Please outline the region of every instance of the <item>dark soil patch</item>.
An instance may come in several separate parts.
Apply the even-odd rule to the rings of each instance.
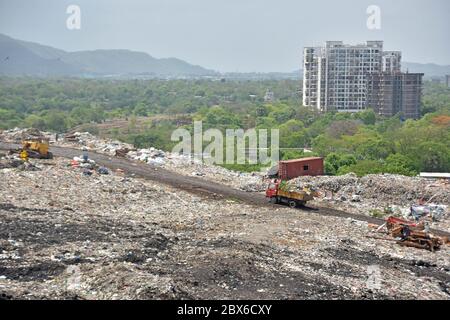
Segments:
[[[379,265],[385,268],[395,269],[400,270],[413,272],[417,277],[429,277],[438,280],[443,291],[449,294],[450,288],[450,273],[448,267],[440,268],[436,265],[422,260],[411,260],[396,258],[388,256],[384,256],[380,257],[372,252],[365,252],[351,248],[328,248],[324,250],[336,259],[360,265]]]
[[[11,280],[27,282],[30,281],[41,281],[50,279],[62,273],[66,269],[65,265],[59,263],[53,262],[41,262],[41,263],[29,266],[13,267],[6,267],[0,266],[0,275],[6,276],[7,278]]]

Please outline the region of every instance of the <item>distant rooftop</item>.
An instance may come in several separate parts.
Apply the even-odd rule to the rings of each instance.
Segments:
[[[296,163],[305,161],[322,160],[324,159],[320,157],[308,157],[306,158],[296,159],[292,160],[280,161],[282,163]]]
[[[433,178],[440,179],[438,178],[446,179],[450,179],[450,173],[435,173],[421,172],[420,175],[420,177],[427,178]]]
[[[383,41],[366,41],[366,43],[362,43],[351,45],[353,44],[344,44],[344,42],[342,41],[326,41],[326,46],[329,47],[342,47],[346,48],[359,47],[383,47]]]

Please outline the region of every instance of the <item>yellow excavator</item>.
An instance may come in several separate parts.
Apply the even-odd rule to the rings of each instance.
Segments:
[[[33,139],[31,140],[26,140],[22,141],[22,149],[18,150],[17,150],[20,154],[21,153],[25,151],[27,155],[27,157],[31,158],[46,159],[51,159],[53,158],[53,154],[49,151],[49,143],[47,140],[43,139]]]

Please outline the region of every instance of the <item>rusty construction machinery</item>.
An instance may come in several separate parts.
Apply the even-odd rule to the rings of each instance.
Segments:
[[[389,217],[386,221],[386,226],[388,231],[392,237],[401,239],[397,241],[398,244],[403,246],[412,247],[429,250],[433,252],[439,249],[444,242],[440,237],[436,237],[432,235],[425,231],[425,227],[424,223],[416,223],[398,218],[394,217]]]

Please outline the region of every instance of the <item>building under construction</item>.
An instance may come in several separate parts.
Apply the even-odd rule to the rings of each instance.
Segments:
[[[324,112],[330,111],[347,112],[359,112],[371,107],[381,115],[390,116],[401,113],[404,118],[417,118],[420,113],[420,98],[422,90],[422,74],[401,73],[401,51],[383,51],[383,41],[368,41],[364,44],[352,45],[345,44],[341,41],[328,41],[324,47],[304,47],[303,80],[303,105],[314,107]]]
[[[368,77],[367,88],[367,105],[375,110],[376,113],[383,116],[391,116],[399,114],[406,119],[410,118],[415,119],[420,118],[420,105],[422,90],[422,80],[423,74],[419,73],[403,73],[399,72],[395,73],[384,72],[376,74],[373,74]]]

